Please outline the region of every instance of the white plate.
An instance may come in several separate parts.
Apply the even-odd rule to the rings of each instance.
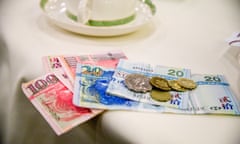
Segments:
[[[85,25],[74,21],[67,16],[65,10],[66,12],[66,5],[64,1],[65,0],[42,0],[40,4],[44,12],[49,19],[56,25],[66,30],[76,33],[93,36],[114,36],[126,34],[133,32],[137,30],[150,21],[153,16],[155,11],[155,7],[153,4],[150,6],[147,4],[143,3],[139,1],[138,6],[137,4],[136,11],[137,13],[135,19],[131,22],[123,25],[115,26],[104,26],[106,27],[91,26]]]

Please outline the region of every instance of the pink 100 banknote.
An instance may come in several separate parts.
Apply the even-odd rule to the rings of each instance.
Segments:
[[[58,136],[70,130],[76,126],[88,120],[101,113],[103,110],[90,109],[81,107],[77,107],[72,104],[73,94],[59,79],[54,73],[48,73],[48,74],[26,83],[22,83],[22,89],[27,97],[55,131]]]

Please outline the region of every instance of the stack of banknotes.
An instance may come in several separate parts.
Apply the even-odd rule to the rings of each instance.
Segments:
[[[191,69],[169,67],[160,65],[153,65],[139,62],[135,62],[128,60],[124,53],[120,51],[110,51],[101,53],[81,55],[79,56],[47,56],[43,57],[43,64],[46,71],[45,75],[28,82],[22,84],[22,89],[26,96],[33,104],[47,121],[57,134],[60,135],[103,112],[105,110],[128,110],[148,112],[161,112],[170,113],[193,114],[219,114],[240,115],[240,103],[232,92],[229,84],[223,75],[191,74]],[[169,80],[176,80],[180,78],[185,78],[193,80],[197,84],[197,88],[187,91],[182,92],[176,91],[170,91],[171,99],[165,102],[157,101],[150,96],[150,92],[140,93],[142,92],[135,92],[127,88],[124,81],[128,74],[140,74],[149,78],[154,77],[160,77]]]

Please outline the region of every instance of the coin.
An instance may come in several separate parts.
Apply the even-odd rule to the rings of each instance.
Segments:
[[[150,95],[152,98],[153,99],[157,101],[164,102],[166,102],[170,100],[171,99],[171,95],[170,92],[166,91],[162,91],[158,89],[152,89],[150,93]]]
[[[185,78],[179,78],[177,81],[178,84],[182,87],[188,89],[193,89],[197,87],[197,85],[193,80]]]
[[[159,77],[152,77],[150,80],[150,82],[153,86],[162,90],[168,91],[171,90],[171,89],[168,84],[168,81],[166,79]]]
[[[128,74],[125,78],[125,82],[124,80],[126,87],[127,85],[127,88],[136,92],[141,92],[145,93],[153,89],[152,88],[152,87],[150,83],[149,84],[150,79],[147,77],[141,74]]]
[[[168,83],[171,88],[176,91],[182,92],[186,91],[186,89],[182,87],[178,84],[177,80],[169,80]]]

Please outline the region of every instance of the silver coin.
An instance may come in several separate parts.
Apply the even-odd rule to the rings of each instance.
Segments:
[[[149,81],[150,81],[150,79],[144,75],[140,74],[128,74],[125,78],[125,84],[127,87],[129,89],[136,92],[141,92],[145,93],[152,90],[152,87]]]

